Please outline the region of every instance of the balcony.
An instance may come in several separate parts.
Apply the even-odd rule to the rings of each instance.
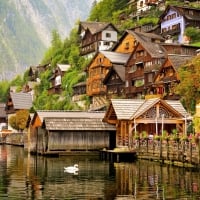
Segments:
[[[164,37],[168,35],[176,35],[180,34],[181,30],[179,26],[177,26],[177,27],[166,31],[161,33],[162,36]]]

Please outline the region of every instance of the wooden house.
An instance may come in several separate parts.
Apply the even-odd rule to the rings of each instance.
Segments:
[[[180,81],[178,74],[178,68],[184,64],[186,64],[186,62],[192,59],[192,56],[188,55],[169,54],[166,60],[161,67],[155,77],[153,87],[154,87],[153,94],[156,94],[161,95],[162,98],[166,99],[170,99],[177,100],[181,98],[179,96],[175,94],[175,88]]]
[[[32,81],[36,82],[38,81],[40,73],[44,72],[45,71],[46,71],[49,66],[49,63],[46,63],[48,64],[34,66],[30,66],[28,72],[29,81],[34,82]]]
[[[106,85],[103,84],[105,77],[109,71],[112,66],[117,65],[123,67],[127,61],[130,55],[131,54],[127,54],[115,52],[105,51],[101,51],[96,54],[93,58],[89,64],[86,69],[86,72],[88,77],[86,83],[86,92],[89,97],[91,97],[91,101],[92,101],[91,105],[91,109],[94,110],[104,107],[107,105],[107,100],[108,100],[106,95],[107,91]]]
[[[193,56],[197,55],[197,52],[199,48],[198,46],[191,45],[187,44],[173,43],[174,42],[170,39],[169,39],[165,41],[166,42],[161,44],[164,48],[168,54],[172,54],[187,55]]]
[[[6,105],[5,103],[0,103],[0,131],[1,131],[3,127],[7,126],[7,117],[5,109]]]
[[[51,94],[61,94],[62,90],[62,86],[61,88],[62,82],[62,78],[70,67],[70,65],[66,64],[57,64],[56,68],[53,71],[53,73],[51,77],[50,78],[51,86],[48,90],[48,93]]]
[[[107,99],[111,99],[117,97],[125,97],[125,67],[120,65],[113,65],[109,70],[109,71],[105,77],[104,81],[103,79],[103,84],[106,85],[107,91],[106,93]]]
[[[80,22],[78,32],[80,36],[80,52],[81,56],[85,56],[90,57],[94,56],[96,52],[101,51],[110,50],[117,41],[117,39],[118,31],[114,25],[110,23],[100,22]]]
[[[116,129],[114,125],[107,124],[106,122],[101,122],[106,112],[95,112],[73,111],[37,111],[34,115],[31,121],[31,129],[30,133],[31,151],[40,153],[44,154],[46,153],[50,153],[70,151],[93,151],[105,148],[109,149],[114,147],[115,143],[115,133]]]
[[[73,88],[73,92],[72,101],[76,103],[82,108],[85,110],[87,109],[86,106],[87,102],[86,101],[85,95],[86,97],[86,82],[84,81],[85,82],[80,82],[74,85]]]
[[[30,109],[32,106],[33,98],[31,93],[27,93],[21,92],[18,93],[14,92],[10,92],[9,96],[6,103],[6,107],[5,110],[7,115],[8,121],[9,119],[9,118],[19,110],[30,110]],[[11,130],[13,129],[8,125],[8,129]]]
[[[185,134],[187,127],[187,122],[191,119],[189,114],[185,110],[180,101],[170,100],[164,100],[157,98],[147,99],[149,100],[135,99],[112,99],[104,117],[103,121],[112,124],[116,126],[116,147],[130,147],[133,141],[133,137],[136,133],[140,133],[144,131],[148,134],[152,134],[161,135],[165,130],[170,134],[173,129],[177,129],[181,133]]]
[[[164,48],[162,47],[160,43],[163,42],[163,38],[158,35],[151,33],[146,33],[130,31],[134,36],[137,44],[128,61],[127,62],[125,70],[125,76],[126,82],[125,86],[126,96],[128,98],[143,98],[147,94],[145,93],[150,93],[152,82],[155,75],[161,66],[164,61],[166,57],[166,52]]]
[[[112,51],[120,53],[132,53],[137,43],[136,39],[132,31],[130,30],[126,30],[119,39],[118,41],[113,48]]]
[[[164,12],[163,13],[160,17],[159,23],[161,27],[161,34],[166,37],[170,35],[171,36],[173,37],[174,41],[178,41],[180,43],[184,43],[188,44],[190,42],[190,38],[186,37],[185,34],[185,29],[188,27],[199,27],[200,25],[200,9],[183,6],[176,6],[168,5]]]

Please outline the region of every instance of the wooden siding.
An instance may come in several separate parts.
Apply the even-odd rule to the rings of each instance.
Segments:
[[[71,150],[97,150],[105,148],[109,148],[109,134],[108,132],[96,131],[97,132],[91,131],[84,132],[72,131],[63,132],[59,131],[50,131],[48,134],[48,148],[47,146],[48,151],[53,151],[58,150],[56,151]]]
[[[129,34],[127,34],[115,50],[115,52],[126,53],[132,53],[135,47],[135,39],[133,35]]]
[[[185,121],[184,117],[188,115],[188,114],[185,110],[182,105],[179,101],[166,101],[156,98],[148,100],[130,99],[112,99],[109,107],[106,114],[105,113],[104,121],[116,125],[116,147],[126,146],[130,146],[132,144],[134,133],[137,132],[142,133],[140,132],[146,131],[147,134],[161,134],[162,126],[164,130],[165,130],[170,134],[174,128],[179,129],[179,131],[185,134]],[[162,115],[165,117],[162,119]]]
[[[102,84],[105,77],[109,70],[109,69],[112,65],[112,64],[109,59],[106,58],[103,54],[99,53],[96,57],[91,64],[88,69],[88,77],[86,85],[87,85],[86,92],[88,96],[91,96],[103,93],[104,95],[106,92],[106,86]]]

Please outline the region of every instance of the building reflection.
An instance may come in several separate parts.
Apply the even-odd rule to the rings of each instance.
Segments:
[[[161,165],[157,163],[153,162],[139,160],[135,164],[129,163],[115,163],[116,174],[117,196],[120,200],[123,196],[127,197],[134,199],[164,199],[168,198],[175,199],[179,198],[187,193],[189,195],[200,195],[200,173],[194,173],[193,169],[180,168],[168,165]]]

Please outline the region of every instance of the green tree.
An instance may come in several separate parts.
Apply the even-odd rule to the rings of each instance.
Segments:
[[[200,29],[195,27],[187,27],[185,30],[185,35],[189,37],[190,38],[192,43],[193,43],[200,40]]]
[[[180,78],[180,82],[176,88],[176,93],[180,95],[183,102],[183,103],[188,111],[192,113],[190,114],[194,114],[195,110],[195,105],[200,102],[200,67],[199,69],[200,63],[200,55],[195,57],[190,61],[190,62],[185,65],[180,67],[178,71],[178,73]]]

